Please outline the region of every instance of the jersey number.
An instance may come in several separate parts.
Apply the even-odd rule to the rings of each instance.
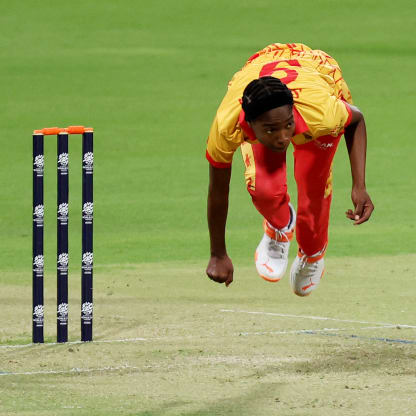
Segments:
[[[282,71],[286,73],[286,77],[282,78],[278,77],[284,84],[288,84],[294,81],[298,76],[298,71],[288,68],[280,67],[281,63],[286,63],[291,66],[296,66],[300,67],[299,61],[295,60],[279,60],[267,64],[263,66],[259,74],[259,78],[263,77],[270,76],[275,72]]]

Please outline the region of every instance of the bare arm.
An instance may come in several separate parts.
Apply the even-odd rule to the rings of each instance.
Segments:
[[[356,106],[349,105],[352,113],[351,123],[346,128],[344,134],[349,155],[352,179],[352,191],[351,196],[354,207],[354,211],[350,209],[346,211],[346,217],[354,221],[354,225],[358,225],[368,220],[374,210],[374,206],[366,190],[365,174],[367,139],[365,122],[364,117],[360,110]]]
[[[228,211],[228,204],[229,186],[231,175],[231,168],[216,168],[210,165],[209,170],[209,176],[210,176],[207,208],[208,224],[210,236],[211,257],[207,267],[206,272],[209,278],[219,283],[224,283],[227,287],[233,280],[233,266],[231,260],[227,254],[225,240],[225,229]]]

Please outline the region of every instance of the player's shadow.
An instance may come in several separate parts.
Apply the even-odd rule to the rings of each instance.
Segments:
[[[289,362],[283,364],[284,371],[297,374],[319,373],[326,374],[333,372],[341,373],[350,372],[358,373],[370,370],[384,371],[389,374],[400,375],[409,375],[416,376],[416,350],[405,345],[401,345],[378,341],[359,343],[354,346],[350,346],[335,344],[327,345],[316,355],[312,359],[301,362]]]
[[[182,401],[173,401],[167,402],[157,409],[138,413],[134,416],[156,416],[177,414],[183,416],[219,416],[223,415],[232,416],[255,415],[260,402],[273,402],[273,405],[277,405],[279,401],[280,392],[286,388],[287,382],[277,383],[269,383],[264,383],[253,389],[249,390],[245,390],[243,394],[229,397],[225,399],[218,399],[212,403],[193,410],[180,410],[188,405],[195,405],[195,401],[187,403]]]

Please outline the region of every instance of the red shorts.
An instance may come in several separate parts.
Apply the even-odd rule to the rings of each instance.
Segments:
[[[296,236],[299,246],[305,254],[312,255],[325,248],[328,241],[328,230],[330,206],[332,197],[332,162],[341,137],[323,136],[306,144],[298,145],[294,144],[294,172],[298,190]],[[270,224],[276,228],[283,228],[289,223],[290,213],[288,204],[290,199],[287,189],[286,162],[286,152],[282,153],[273,152],[260,143],[253,144],[246,142],[241,145],[242,156],[246,167],[245,174],[247,188],[257,209]]]

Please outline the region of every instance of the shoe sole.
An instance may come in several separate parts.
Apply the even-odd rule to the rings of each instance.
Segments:
[[[280,281],[281,279],[282,278],[274,279],[270,278],[263,275],[259,274],[260,277],[269,282],[275,283]]]
[[[279,282],[281,279],[281,277],[277,278],[271,278],[263,275],[258,272],[258,269],[257,272],[258,273],[260,277],[269,282],[274,283]],[[255,262],[257,262],[258,254],[256,250],[254,257]]]
[[[306,297],[310,295],[314,290],[314,289],[305,294],[298,294],[297,292],[293,291],[294,294],[300,297]],[[320,277],[319,281],[318,285],[319,284],[323,277],[325,271],[325,267],[322,272]]]

